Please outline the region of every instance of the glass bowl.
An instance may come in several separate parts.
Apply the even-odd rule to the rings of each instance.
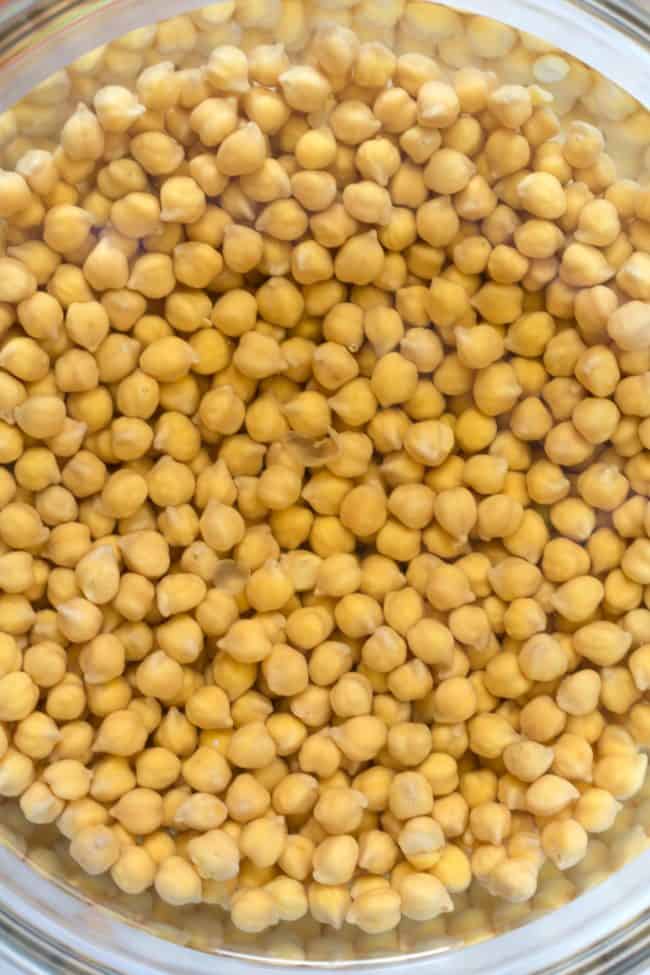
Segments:
[[[540,898],[532,910],[494,912],[486,929],[482,909],[469,901],[465,924],[451,934],[406,922],[387,936],[368,936],[347,927],[339,932],[286,925],[263,936],[236,935],[222,911],[190,908],[153,910],[150,897],[126,899],[83,876],[55,852],[56,831],[35,831],[22,821],[13,802],[0,805],[0,970],[25,975],[60,973],[67,975],[167,975],[277,971],[381,968],[398,975],[413,967],[433,975],[450,975],[460,967],[465,975],[550,975],[642,972],[650,966],[650,853],[643,852],[650,823],[650,786],[646,784],[626,830],[613,844],[607,864],[577,898]],[[601,123],[618,148],[623,175],[633,149],[636,171],[645,165],[645,178],[650,179],[650,139],[647,126],[632,137],[625,125],[625,90],[647,108],[650,89],[650,4],[618,0],[496,0],[464,0],[464,11],[498,19],[526,33],[533,51],[536,36],[607,76],[598,97],[586,98],[580,117],[603,114]],[[143,0],[6,0],[0,7],[0,114],[83,53],[152,21],[152,6]],[[38,126],[56,133],[64,109],[51,92],[42,100]],[[154,9],[157,22],[196,8],[196,0],[161,0]],[[494,68],[507,81],[516,81],[516,64],[505,61]],[[327,3],[316,9],[321,23],[327,19]]]

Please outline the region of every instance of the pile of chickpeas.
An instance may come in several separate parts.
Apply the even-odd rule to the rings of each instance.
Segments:
[[[0,415],[0,794],[15,799],[29,824],[57,827],[79,868],[136,897],[152,889],[168,905],[217,904],[248,935],[307,916],[335,930],[348,923],[371,935],[391,932],[401,920],[436,923],[472,885],[517,907],[534,899],[543,873],[577,870],[589,855],[589,837],[609,833],[621,808],[645,786],[650,724],[650,187],[618,175],[601,129],[577,116],[563,126],[555,107],[559,57],[540,46],[530,83],[501,83],[486,61],[507,57],[512,29],[419,2],[393,5],[410,30],[429,38],[456,17],[480,65],[445,64],[413,42],[403,54],[331,15],[299,47],[295,41],[216,44],[189,66],[142,55],[163,25],[126,35],[120,51],[138,52],[137,71],[106,84],[107,48],[76,61],[78,103],[53,142],[38,132],[38,97],[0,118]],[[213,7],[209,37],[238,11],[226,2]],[[648,119],[636,127],[640,168]]]

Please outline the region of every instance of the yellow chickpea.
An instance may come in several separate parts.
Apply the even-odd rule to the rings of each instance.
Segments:
[[[643,181],[646,116],[630,97],[549,45],[489,18],[418,2],[347,5],[308,17],[300,4],[227,1],[131,33],[78,59],[0,117],[0,461],[0,794],[14,798],[32,829],[55,822],[81,872],[109,876],[124,895],[157,895],[167,910],[203,902],[224,907],[242,944],[285,921],[358,929],[358,953],[394,952],[420,925],[430,937],[480,938],[569,898],[630,856],[642,842],[650,710],[642,698],[650,684],[649,419],[650,197]],[[604,145],[617,127],[640,179],[619,179]],[[574,118],[583,102],[591,117],[608,116],[605,129]],[[338,958],[338,941],[318,936],[312,947]],[[287,952],[280,928],[269,936],[269,951]]]

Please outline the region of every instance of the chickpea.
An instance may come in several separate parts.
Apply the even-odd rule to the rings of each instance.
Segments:
[[[641,846],[650,710],[642,698],[650,683],[648,449],[649,197],[642,180],[618,179],[604,143],[616,126],[641,174],[646,117],[628,95],[545,43],[491,19],[418,2],[341,6],[309,19],[297,0],[282,5],[230,0],[125,35],[58,72],[0,119],[0,461],[0,794],[14,798],[32,828],[56,822],[82,872],[110,876],[124,894],[156,895],[171,908],[204,902],[224,907],[243,942],[284,921],[359,927],[358,952],[393,951],[417,923],[433,937],[479,938],[571,898]],[[337,958],[338,942],[318,937],[315,948]],[[576,121],[581,105],[609,127]],[[608,851],[591,833],[622,834]],[[287,953],[286,936],[273,932],[269,949]]]
[[[389,790],[389,810],[396,818],[402,820],[416,816],[426,816],[432,811],[433,803],[431,787],[424,776],[416,772],[402,772],[395,776]]]
[[[334,269],[336,276],[340,281],[357,285],[370,284],[380,271],[384,260],[384,252],[377,238],[376,231],[372,230],[362,234],[352,236],[346,241],[337,253],[334,264]]]
[[[592,775],[593,755],[590,746],[580,737],[568,733],[561,736],[554,747],[555,757],[552,769],[559,775],[565,774],[570,776],[572,780],[585,779],[591,779]]]
[[[530,786],[526,793],[526,802],[528,810],[536,815],[555,815],[568,805],[571,801],[578,798],[579,793],[571,783],[557,776],[548,774],[543,776]]]
[[[335,885],[345,883],[350,880],[356,866],[359,850],[357,842],[352,836],[333,836],[326,839],[315,848],[313,858],[313,876],[318,883]]]
[[[113,755],[126,756],[134,754],[142,749],[147,736],[146,731],[138,717],[134,712],[127,710],[116,710],[105,718],[98,732],[94,747],[95,751],[103,751]]]
[[[82,867],[84,871],[92,876],[102,874],[111,868],[119,859],[120,851],[117,838],[109,827],[102,825],[87,825],[73,835],[70,847],[70,854]]]
[[[291,107],[304,112],[312,112],[322,107],[330,91],[330,87],[326,78],[313,68],[305,67],[290,67],[279,76],[279,81],[285,98]]]
[[[611,793],[599,788],[589,788],[578,799],[575,806],[575,817],[578,823],[589,833],[598,833],[609,829],[621,807],[620,803],[615,799]]]
[[[593,126],[584,122],[576,121],[571,123],[563,151],[565,157],[572,167],[579,169],[587,168],[595,163],[604,148],[604,141],[601,132]]]
[[[616,800],[623,800],[636,793],[641,786],[647,764],[647,756],[639,754],[631,755],[607,756],[600,759],[594,765],[594,783],[596,787],[607,790]]]
[[[62,812],[65,806],[64,802],[53,794],[46,784],[35,782],[25,790],[19,800],[21,810],[26,819],[32,823],[44,824],[54,822]]]
[[[111,877],[119,889],[129,894],[139,894],[150,888],[153,883],[155,875],[155,862],[151,856],[145,849],[134,846],[130,846],[124,849],[111,869]]]
[[[186,860],[176,855],[172,855],[158,866],[154,881],[156,891],[162,900],[175,906],[201,902],[201,882],[198,874]]]

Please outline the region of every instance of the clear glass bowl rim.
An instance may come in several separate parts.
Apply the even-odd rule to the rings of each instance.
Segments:
[[[397,975],[414,968],[427,975],[455,975],[460,965],[464,975],[632,975],[650,970],[650,851],[569,905],[515,930],[457,952],[448,950],[339,962],[290,961],[224,951],[208,955],[156,937],[73,895],[34,871],[9,848],[0,848],[0,975],[168,975],[240,975],[263,972],[386,969]],[[490,16],[551,41],[602,71],[648,106],[650,102],[650,11],[630,0],[436,0],[443,4]],[[89,49],[152,20],[152,8],[149,0],[5,0],[0,6],[0,111],[6,109],[47,76]],[[200,5],[197,0],[157,0],[154,16],[158,21]]]

